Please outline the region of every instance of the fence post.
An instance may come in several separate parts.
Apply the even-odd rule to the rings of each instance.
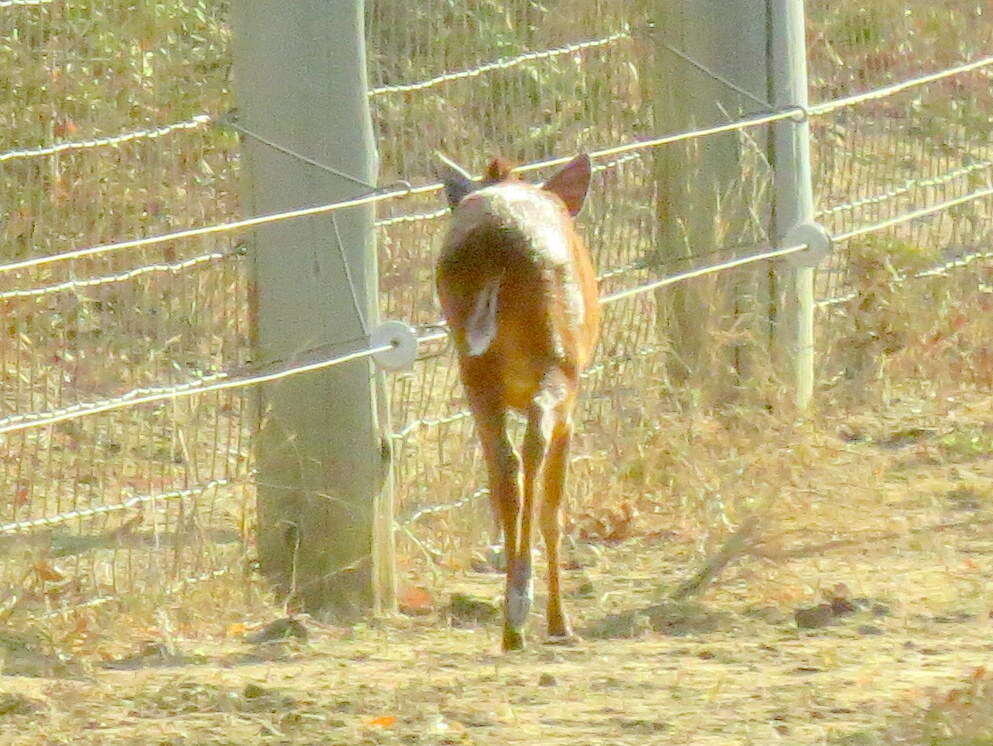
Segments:
[[[785,245],[789,233],[798,225],[811,222],[814,216],[809,139],[809,123],[805,117],[782,120],[773,124],[773,157],[775,186],[773,245]],[[782,315],[777,326],[777,346],[789,362],[795,384],[795,402],[800,409],[807,408],[813,392],[814,338],[814,266],[794,266],[782,261],[780,275]],[[773,103],[778,109],[793,106],[807,107],[808,101],[804,7],[803,0],[770,0],[772,39],[772,81]]]
[[[351,619],[372,607],[389,610],[393,605],[392,519],[388,472],[388,442],[382,437],[387,416],[383,381],[367,359],[265,385],[259,391],[259,428],[254,444],[257,471],[258,553],[261,567],[280,593],[306,609]],[[371,125],[366,83],[363,0],[293,0],[256,0],[233,3],[235,81],[243,143],[244,209],[253,215],[343,200],[368,191],[377,178],[377,158]],[[376,257],[371,206],[261,227],[251,236],[254,363],[261,365],[290,359],[315,350],[325,354],[361,348],[378,321]],[[334,174],[266,145],[254,134],[339,171]],[[384,536],[374,543],[374,532]]]
[[[766,0],[664,0],[650,6],[654,24],[654,71],[642,78],[657,89],[650,94],[654,104],[656,133],[673,132],[707,126],[767,109],[768,81]],[[768,200],[763,188],[768,178],[766,130],[757,128],[744,133],[728,133],[662,147],[655,156],[660,273],[671,273],[714,260],[712,252],[730,246],[764,242],[767,227],[764,217]],[[659,323],[672,346],[667,369],[675,390],[697,390],[705,404],[717,404],[737,398],[744,382],[766,374],[766,345],[771,333],[766,312],[771,285],[766,268],[736,271],[733,276],[713,277],[669,287],[658,293]],[[718,76],[752,95],[745,95],[676,54],[682,52]],[[739,333],[744,325],[751,329],[751,342]]]

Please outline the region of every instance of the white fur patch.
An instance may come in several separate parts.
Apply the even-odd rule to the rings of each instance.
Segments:
[[[533,579],[529,571],[523,588],[512,586],[507,589],[506,600],[506,614],[507,620],[512,628],[519,629],[523,627],[526,622],[532,606],[534,597],[534,590]]]
[[[497,307],[502,276],[498,276],[489,279],[477,295],[472,311],[466,321],[465,327],[468,346],[468,355],[473,356],[479,356],[486,352],[496,335],[497,331]]]
[[[581,324],[585,323],[586,304],[585,299],[576,274],[575,267],[570,265],[567,269],[568,275],[563,284],[566,297],[566,302],[569,314],[573,322],[577,324]]]

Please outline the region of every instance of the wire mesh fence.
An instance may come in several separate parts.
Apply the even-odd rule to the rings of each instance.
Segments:
[[[989,241],[988,201],[969,198],[988,184],[988,69],[984,67],[874,99],[835,107],[831,102],[974,60],[991,49],[989,25],[977,21],[987,9],[979,2],[856,5],[809,3],[811,99],[829,104],[812,121],[818,217],[833,235],[863,230],[916,210],[967,197],[970,201],[886,230],[839,243],[839,251],[820,273],[816,292],[826,316],[818,351],[829,365],[822,385],[863,375],[885,357],[888,313],[881,313],[880,277],[865,264],[896,266],[896,277],[909,278],[978,258]],[[651,94],[652,54],[660,52],[646,8],[629,3],[607,15],[595,40],[575,28],[562,44],[561,7],[533,10],[528,39],[512,40],[506,33],[480,36],[500,40],[488,59],[461,43],[456,50],[467,56],[452,65],[452,49],[418,44],[415,30],[387,23],[388,34],[411,34],[401,46],[443,58],[460,73],[447,77],[436,68],[416,69],[422,55],[404,55],[410,72],[380,71],[376,102],[379,127],[391,134],[386,164],[418,162],[426,170],[432,150],[440,149],[478,167],[482,153],[509,153],[522,160],[656,136],[668,130],[655,111]],[[395,435],[402,513],[434,522],[409,538],[439,556],[485,524],[486,508],[459,516],[449,509],[485,501],[478,455],[466,469],[466,453],[475,453],[470,419],[461,402],[451,355],[440,351],[421,363],[414,373],[394,378]],[[600,159],[596,195],[609,195],[602,210],[594,205],[586,221],[606,297],[627,285],[639,286],[693,263],[713,263],[742,251],[732,239],[695,247],[692,255],[659,261],[658,154],[645,149],[619,164]],[[608,309],[599,361],[588,374],[582,427],[592,443],[637,422],[646,398],[670,408],[679,407],[665,360],[675,352],[658,296],[640,295],[617,308]],[[397,267],[399,294],[384,274],[384,297],[394,313],[428,323],[435,312],[430,300],[430,247],[435,246],[445,209],[425,207],[422,211],[381,220],[386,272]],[[754,156],[724,197],[751,184],[743,198],[758,218],[741,242],[746,247],[767,241],[769,171],[763,144],[744,132],[737,135],[741,147]],[[430,89],[436,117],[483,113],[469,124],[455,120],[408,143],[398,117],[420,122],[418,103],[406,98],[391,111],[389,98]],[[536,121],[550,122],[548,108],[535,105],[517,79],[525,75],[561,107],[584,101],[583,130],[574,129],[567,110],[536,133]],[[771,113],[765,100],[719,79],[743,94],[739,111],[714,111],[714,122]],[[580,444],[574,504],[588,504],[593,496],[583,486],[597,483],[581,470],[590,455]],[[739,307],[719,309],[710,331],[742,327]],[[540,66],[525,49],[545,27],[555,28]],[[712,280],[701,292],[720,298],[748,278]],[[560,63],[593,53],[596,59],[580,73]],[[557,137],[536,153],[528,148],[548,131]],[[465,16],[484,28],[486,4]],[[708,360],[717,376],[726,357],[713,350]],[[733,332],[723,334],[729,348],[742,344]],[[698,64],[679,50],[667,47],[688,65]],[[419,253],[392,254],[404,245]],[[507,91],[494,100],[491,90]],[[422,301],[408,295],[420,289]]]
[[[374,3],[369,24],[374,115],[379,130],[384,181],[432,172],[436,150],[479,172],[489,157],[500,155],[523,164],[646,138],[654,132],[640,85],[639,39],[632,29],[647,28],[647,11],[638,4],[574,3],[569,9],[525,3],[472,2],[455,7],[434,1],[403,12],[412,15],[398,22],[394,3]],[[392,395],[398,512],[401,524],[417,523],[400,535],[406,556],[468,550],[487,531],[489,510],[472,425],[457,383],[457,369],[451,347],[443,344],[425,355],[410,373],[393,376]],[[604,291],[636,283],[649,276],[656,222],[652,202],[654,161],[646,150],[597,160],[592,195],[611,195],[609,199],[591,198],[583,225],[590,230]],[[447,213],[436,194],[421,202],[387,205],[379,221],[384,314],[426,325],[439,318],[433,288],[433,259]],[[641,361],[644,372],[653,359],[638,352],[663,344],[655,330],[653,298],[647,296],[618,303],[604,318],[603,364],[588,373],[585,420],[598,419],[608,427],[611,396]],[[534,179],[551,173],[544,169],[526,176]]]
[[[841,242],[832,261],[819,272],[818,294],[823,314],[821,352],[826,374],[822,383],[847,379],[861,381],[878,374],[885,358],[937,332],[929,326],[959,303],[965,307],[984,282],[991,236],[990,198],[968,199],[993,185],[989,123],[993,114],[988,67],[982,67],[851,107],[841,108],[813,120],[813,154],[819,219],[834,235],[854,233],[915,211],[950,202],[963,201],[916,220]],[[951,1],[943,3],[877,3],[862,7],[816,2],[808,3],[812,99],[830,100],[896,84],[926,72],[939,71],[983,58],[993,47],[987,7],[984,3]],[[909,308],[932,308],[928,322],[910,321]],[[944,268],[958,267],[954,283],[934,282]]]
[[[0,159],[0,304],[3,308],[0,495],[0,582],[6,613],[32,614],[143,593],[154,595],[231,572],[250,552],[253,513],[250,384],[261,377],[249,369],[248,277],[240,237],[259,220],[239,220],[237,137],[222,121],[230,107],[230,36],[225,2],[119,4],[106,2],[0,2],[0,37],[9,39],[12,75],[0,83],[0,125],[6,133]],[[768,249],[770,171],[763,127],[799,112],[774,110],[747,90],[684,135],[674,136],[657,103],[657,55],[675,53],[690,68],[697,62],[659,43],[648,3],[429,1],[410,5],[377,0],[366,7],[372,103],[382,165],[380,184],[430,183],[435,150],[477,171],[497,153],[523,163],[530,179],[548,174],[547,163],[582,150],[595,154],[593,197],[582,220],[608,299],[598,360],[586,374],[579,435],[574,446],[572,503],[593,504],[604,487],[591,464],[658,411],[686,406],[686,393],[672,379],[671,297],[663,290],[625,294],[674,274]],[[819,274],[821,386],[877,374],[880,362],[922,336],[900,303],[927,307],[937,316],[989,293],[990,198],[991,163],[989,66],[881,96],[811,111],[818,217],[834,235],[850,234],[951,201],[949,208],[845,241]],[[464,564],[489,529],[482,467],[449,345],[439,338],[423,346],[414,370],[390,376],[398,533],[406,566],[445,557]],[[978,58],[993,49],[989,24],[975,22],[988,8],[980,2],[842,4],[808,2],[812,101],[831,101]],[[435,188],[398,189],[376,195],[382,313],[429,330],[439,320],[433,289],[433,258],[447,213]],[[660,176],[671,148],[707,149],[717,136],[740,152],[740,171],[715,203],[747,205],[747,219],[737,224],[706,215],[718,228],[684,252],[667,251]],[[768,271],[752,266],[690,281],[715,310],[699,328],[717,342],[705,360],[713,377],[729,376],[745,350],[755,350],[756,280]],[[696,67],[716,89],[729,82]],[[292,220],[333,204],[279,217]]]
[[[215,3],[123,3],[97,1],[4,8],[0,13],[0,33],[8,54],[0,116],[4,133],[0,165],[3,264],[41,259],[70,249],[222,220],[236,213],[237,139],[213,125],[213,116],[229,108],[228,42],[223,5]],[[225,567],[242,554],[244,514],[250,492],[245,397],[241,392],[221,392],[74,418],[3,435],[0,595],[19,612],[30,613],[127,594],[154,593],[177,582]],[[232,237],[208,237],[6,271],[1,284],[4,332],[0,353],[3,389],[0,418],[9,424],[143,389],[172,389],[241,365],[247,357],[246,281],[242,257]]]

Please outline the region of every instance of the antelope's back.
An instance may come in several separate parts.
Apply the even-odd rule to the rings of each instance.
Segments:
[[[522,389],[539,382],[550,366],[559,367],[572,378],[588,364],[599,328],[599,306],[595,275],[590,257],[562,201],[555,194],[519,181],[502,181],[469,194],[455,207],[452,223],[438,261],[437,284],[443,311],[454,333],[461,359],[478,356],[483,364],[505,368],[501,374],[517,379]],[[475,315],[486,312],[485,303],[495,303],[495,334],[482,353],[471,349],[466,339],[466,326]]]

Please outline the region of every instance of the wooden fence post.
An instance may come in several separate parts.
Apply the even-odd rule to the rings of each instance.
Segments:
[[[664,0],[653,5],[655,67],[650,75],[643,76],[653,87],[655,130],[659,134],[705,127],[767,109],[768,81],[766,0]],[[656,176],[660,274],[668,274],[715,261],[714,250],[737,246],[762,243],[768,202],[764,187],[770,175],[765,160],[768,143],[765,128],[754,128],[743,133],[720,134],[660,148],[656,156]],[[676,390],[697,390],[704,404],[718,404],[737,398],[744,384],[765,375],[768,341],[771,335],[767,313],[770,281],[767,266],[666,287],[658,293],[659,323],[672,344],[668,373]],[[676,53],[680,52],[751,95],[744,95]]]
[[[814,267],[781,262],[779,274],[781,313],[777,326],[777,345],[783,358],[782,369],[790,372],[795,386],[795,401],[799,409],[807,408],[813,393],[814,335]],[[786,246],[796,226],[812,223],[814,214],[809,143],[809,123],[804,115],[795,119],[782,120],[773,124],[773,161],[775,177],[775,195],[773,229],[773,245]],[[803,0],[770,0],[772,92],[773,103],[778,109],[793,106],[806,107],[808,103],[804,9]]]
[[[259,428],[255,441],[258,505],[258,552],[261,568],[280,592],[306,609],[351,619],[373,607],[389,610],[394,604],[391,530],[386,530],[386,546],[373,543],[374,530],[392,519],[389,485],[388,442],[383,436],[387,415],[383,381],[367,358],[265,385],[259,389]],[[367,192],[377,177],[377,159],[367,99],[363,0],[293,0],[253,0],[232,4],[238,120],[243,130],[244,207],[247,214],[260,214],[343,200]],[[291,360],[314,350],[328,355],[365,347],[368,332],[378,324],[376,259],[372,207],[362,207],[260,227],[250,237],[253,277],[253,327],[256,365]],[[275,149],[253,134],[339,171],[335,174]]]

